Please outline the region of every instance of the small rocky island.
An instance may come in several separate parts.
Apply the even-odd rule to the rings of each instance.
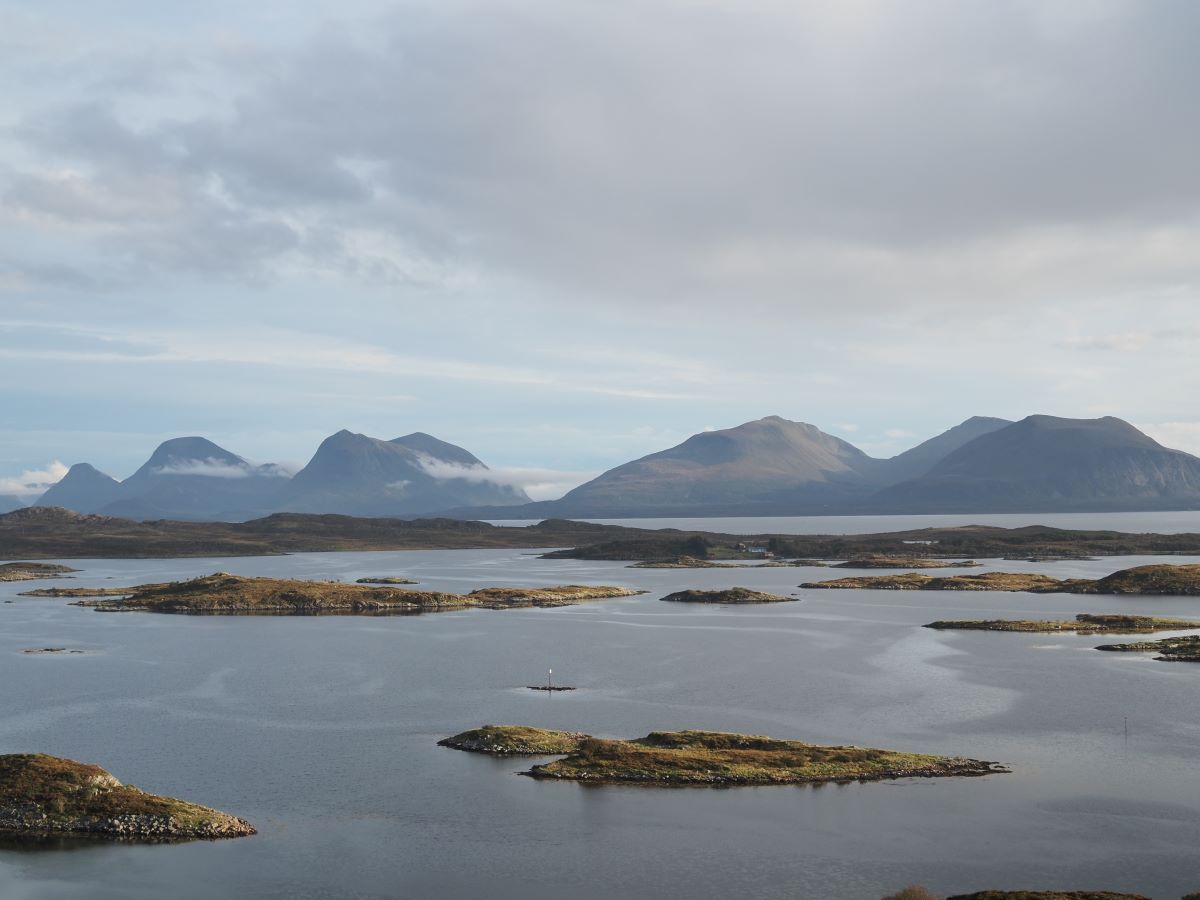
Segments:
[[[722,568],[736,568],[733,564],[717,562],[712,560],[686,555],[681,555],[670,558],[647,560],[632,564],[627,568],[664,569]]]
[[[562,759],[535,766],[522,774],[541,779],[562,779],[598,783],[635,783],[653,785],[757,785],[868,781],[913,777],[978,776],[1009,771],[994,762],[846,746],[823,746],[759,736],[703,731],[655,732],[634,740],[602,739],[574,732],[550,731],[530,727],[489,725],[444,739],[438,743],[452,748],[499,755],[564,755]]]
[[[397,576],[379,576],[377,577],[365,577],[357,579],[355,583],[359,584],[378,585],[410,585],[417,584],[420,582],[403,577]]]
[[[21,592],[18,596],[50,598],[83,598],[125,596],[140,590],[145,590],[152,587],[158,588],[167,587],[166,583],[152,585],[148,584],[132,587],[71,587],[65,588],[55,587],[34,589]]]
[[[987,620],[935,621],[923,627],[941,630],[975,630],[1042,633],[1059,632],[1072,632],[1082,635],[1105,633],[1151,633],[1157,631],[1200,629],[1200,621],[1117,614],[1079,614],[1072,620]]]
[[[964,560],[958,561],[925,557],[874,556],[853,558],[833,565],[834,568],[860,569],[907,569],[930,568],[955,568],[976,567],[981,564],[973,560]]]
[[[798,602],[800,598],[778,595],[754,590],[742,587],[733,587],[725,589],[711,590],[688,589],[669,594],[661,598],[662,601],[675,602],[721,604],[753,604],[787,602]]]
[[[29,562],[11,562],[0,564],[0,582],[11,582],[61,577],[79,570],[67,566],[56,564]]]
[[[1200,636],[1190,636],[1171,637],[1159,640],[1124,643],[1098,646],[1097,650],[1120,652],[1141,652],[1156,653],[1155,660],[1166,661],[1200,662]]]
[[[1121,570],[1099,579],[1060,579],[1040,574],[992,572],[967,575],[933,576],[911,572],[873,576],[859,576],[802,584],[801,588],[820,589],[872,589],[950,591],[1007,591],[1041,593],[1160,595],[1200,595],[1200,564],[1153,564]]]
[[[636,595],[642,592],[622,587],[572,585],[537,588],[486,587],[467,594],[406,590],[329,581],[312,581],[239,576],[221,572],[183,582],[144,585],[124,590],[125,596],[112,599],[78,601],[77,605],[104,611],[138,611],[203,614],[373,614],[429,612],[471,608],[506,609],[524,607],[559,607],[595,600]]]
[[[243,819],[202,806],[167,797],[146,793],[132,786],[124,785],[101,767],[36,753],[0,755],[0,831],[34,835],[73,833],[149,841],[231,838],[255,834],[257,830]]]

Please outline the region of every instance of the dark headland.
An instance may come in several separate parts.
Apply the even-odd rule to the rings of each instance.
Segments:
[[[546,553],[547,557],[637,562],[689,556],[698,559],[763,558],[743,548],[762,547],[778,559],[843,560],[872,556],[960,560],[965,558],[1105,556],[1139,554],[1200,554],[1200,534],[1132,534],[1109,531],[1068,530],[1037,526],[1010,529],[974,525],[857,535],[737,534],[669,529],[649,529],[552,519],[521,528],[452,519],[407,519],[283,513],[240,523],[159,520],[145,521],[76,513],[61,508],[33,507],[0,515],[0,559],[95,558],[169,558],[207,556],[244,556],[333,551],[514,548],[521,549],[569,548]]]

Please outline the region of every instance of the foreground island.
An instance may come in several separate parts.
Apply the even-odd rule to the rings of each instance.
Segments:
[[[76,833],[139,840],[169,840],[230,838],[256,834],[256,829],[243,819],[202,806],[167,797],[150,794],[120,782],[101,767],[36,753],[0,755],[0,832],[36,835]]]
[[[801,584],[802,589],[868,589],[954,591],[995,591],[1045,593],[1157,595],[1200,595],[1200,564],[1151,564],[1117,571],[1100,579],[1060,579],[1040,574],[993,572],[965,575],[933,576],[912,572],[884,575],[851,577]]]
[[[143,585],[124,589],[124,596],[108,599],[79,601],[76,605],[91,607],[100,611],[137,611],[203,614],[374,614],[431,612],[472,608],[505,609],[525,607],[561,607],[587,601],[637,595],[642,592],[623,587],[570,585],[538,588],[493,587],[480,589],[466,594],[409,590],[338,582],[246,577],[221,572],[177,583]],[[114,589],[100,589],[111,594]]]
[[[705,731],[656,732],[633,740],[602,739],[574,732],[551,731],[529,727],[488,725],[439,741],[445,747],[499,755],[566,755],[561,759],[535,766],[521,774],[540,779],[559,779],[598,783],[634,783],[652,785],[771,785],[884,780],[911,777],[979,776],[1009,771],[995,762],[847,746],[823,746],[759,736]]]

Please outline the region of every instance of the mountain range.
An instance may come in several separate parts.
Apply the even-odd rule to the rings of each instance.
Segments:
[[[1018,421],[976,416],[896,456],[880,460],[812,425],[771,416],[727,429],[698,433],[676,446],[615,467],[553,501],[533,502],[467,450],[419,432],[387,441],[343,430],[325,439],[307,465],[294,474],[275,464],[256,465],[200,436],[165,441],[134,474],[119,482],[86,463],[78,463],[35,504],[137,519],[240,521],[280,511],[382,517],[452,516],[502,519],[770,515],[1104,511],[1200,508],[1200,458],[1165,447],[1119,418],[1073,419],[1036,415]]]
[[[325,439],[307,465],[294,474],[275,464],[256,465],[202,437],[179,437],[163,442],[137,471],[121,482],[83,462],[72,466],[62,480],[48,489],[34,504],[141,520],[162,519],[241,521],[280,511],[346,514],[360,516],[415,516],[468,505],[503,507],[531,502],[523,490],[486,479],[491,470],[468,451],[420,432],[387,441],[343,430]]]

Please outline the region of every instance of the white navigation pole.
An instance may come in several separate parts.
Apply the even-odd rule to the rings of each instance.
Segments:
[[[548,669],[547,686],[547,691],[552,691],[551,680],[552,673],[552,669]]]

